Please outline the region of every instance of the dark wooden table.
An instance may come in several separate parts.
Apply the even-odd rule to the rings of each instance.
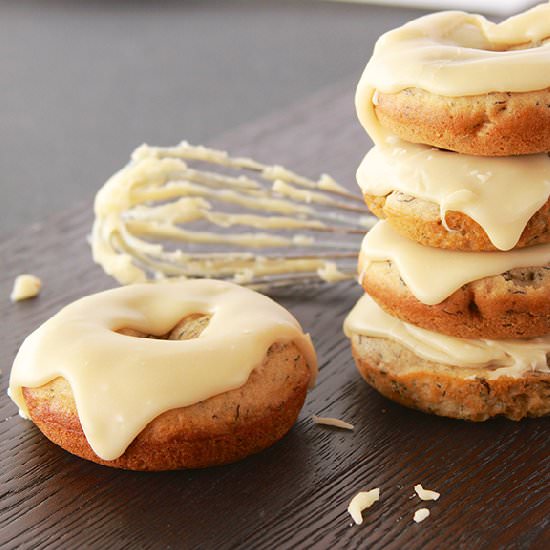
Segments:
[[[92,220],[91,199],[83,204],[0,242],[0,280],[2,393],[0,399],[0,548],[339,548],[550,548],[549,514],[550,451],[547,419],[516,422],[501,420],[475,424],[434,417],[406,409],[385,400],[363,382],[354,367],[347,341],[341,331],[342,320],[360,294],[357,284],[345,283],[282,299],[312,335],[320,360],[320,377],[291,433],[269,450],[236,464],[199,471],[136,473],[102,467],[71,456],[46,440],[32,424],[21,419],[6,393],[11,363],[23,338],[58,309],[80,296],[116,285],[92,262],[86,239]],[[319,93],[308,101],[220,138],[216,143],[236,154],[246,154],[269,163],[277,162],[313,177],[326,170],[352,189],[355,169],[369,144],[354,118],[351,81]],[[32,272],[43,278],[43,292],[38,299],[12,305],[8,300],[14,277],[21,272]],[[349,500],[358,490],[377,487],[381,488],[381,500],[365,513],[364,525],[354,526],[346,510]],[[310,414],[337,416],[356,425],[354,433],[312,425]],[[423,503],[413,495],[413,486],[418,483],[442,493],[438,502]],[[418,526],[411,520],[415,509],[425,506],[431,509],[431,516]]]

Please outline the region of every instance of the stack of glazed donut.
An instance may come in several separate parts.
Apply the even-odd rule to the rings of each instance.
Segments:
[[[365,236],[359,256],[360,283],[366,291],[346,320],[345,327],[360,374],[382,394],[406,406],[444,416],[480,421],[499,415],[514,419],[550,414],[550,66],[550,3],[545,3],[499,24],[462,12],[441,12],[417,19],[380,37],[357,88],[356,103],[359,119],[376,144],[358,168],[358,181],[369,209],[382,220]]]

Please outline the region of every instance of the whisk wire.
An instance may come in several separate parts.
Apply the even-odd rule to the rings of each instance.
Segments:
[[[367,215],[361,197],[352,194],[326,174],[317,181],[306,178],[280,166],[268,166],[247,158],[233,158],[223,151],[192,146],[184,142],[178,146],[165,148],[142,146],[133,153],[131,163],[112,177],[98,193],[95,205],[96,216],[91,241],[94,259],[122,283],[177,277],[218,277],[261,288],[278,288],[306,281],[338,281],[353,278],[359,239],[372,225],[374,218]],[[188,163],[207,164],[206,170]]]

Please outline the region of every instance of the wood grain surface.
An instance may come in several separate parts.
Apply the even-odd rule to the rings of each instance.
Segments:
[[[11,363],[24,337],[63,306],[82,295],[116,286],[92,261],[86,239],[92,221],[91,198],[83,204],[0,242],[1,363],[0,432],[0,547],[9,548],[550,548],[549,457],[548,420],[526,420],[519,423],[503,420],[475,424],[434,417],[400,407],[379,396],[359,378],[341,328],[344,317],[362,291],[353,283],[322,287],[280,299],[312,334],[321,364],[317,387],[311,392],[296,426],[282,441],[266,451],[237,464],[198,471],[135,473],[102,467],[76,458],[47,441],[32,424],[20,418],[6,394]],[[280,163],[312,177],[326,171],[354,190],[354,172],[369,143],[353,116],[352,81],[319,93],[306,102],[221,137],[215,145],[271,163]],[[14,277],[21,272],[35,273],[43,278],[43,292],[37,299],[11,305],[9,295]],[[353,526],[345,508],[356,491],[380,486],[381,500],[365,512],[362,526]],[[310,414],[340,417],[356,425],[351,433],[311,424]],[[424,503],[414,496],[413,486],[418,483],[442,493],[439,501]],[[415,509],[428,506],[432,515],[418,526],[412,520]]]

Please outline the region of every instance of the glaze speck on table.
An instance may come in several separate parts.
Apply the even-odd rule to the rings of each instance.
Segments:
[[[10,365],[23,338],[58,309],[82,295],[117,286],[92,261],[86,238],[93,220],[90,201],[0,242],[0,297],[3,316],[0,413],[0,488],[0,548],[289,548],[550,548],[548,484],[550,473],[547,419],[527,420],[518,423],[502,420],[474,424],[431,416],[405,409],[382,398],[359,378],[340,325],[362,290],[352,282],[297,292],[279,300],[294,313],[316,343],[321,370],[316,388],[310,393],[296,427],[277,445],[240,463],[205,470],[156,473],[136,473],[101,467],[72,456],[47,441],[32,424],[21,419],[6,394]],[[276,162],[312,177],[326,171],[354,190],[354,172],[369,143],[354,118],[352,97],[353,81],[320,92],[310,100],[221,137],[213,145],[266,162]],[[43,292],[37,299],[12,305],[8,300],[14,277],[22,271],[34,273],[43,278]],[[357,491],[380,487],[380,501],[365,511],[362,526],[353,525],[346,508]],[[315,425],[309,418],[313,414],[338,417],[356,425],[352,432]],[[425,503],[412,496],[417,483],[441,493],[439,501]],[[430,516],[420,524],[413,523],[414,511],[423,507],[430,508]]]

